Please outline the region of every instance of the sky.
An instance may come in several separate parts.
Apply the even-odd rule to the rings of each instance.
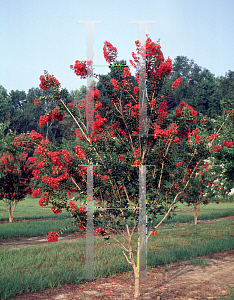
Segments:
[[[69,91],[78,89],[83,85],[87,85],[87,80],[78,78],[70,68],[78,60],[86,60],[87,43],[86,45],[86,24],[79,21],[101,21],[94,25],[93,47],[94,55],[94,64],[104,66],[95,68],[94,72],[98,74],[106,74],[110,71],[103,55],[103,46],[105,41],[112,43],[118,50],[118,60],[125,59],[130,66],[131,53],[136,52],[135,41],[139,39],[139,25],[130,21],[148,21],[147,32],[154,43],[160,38],[160,44],[166,60],[169,56],[172,60],[177,56],[186,56],[189,60],[193,59],[196,64],[211,71],[216,77],[225,75],[228,70],[234,70],[234,37],[233,33],[234,23],[234,0],[152,0],[147,1],[131,0],[120,0],[116,1],[110,0],[39,0],[0,0],[0,84],[9,92],[13,90],[23,90],[27,93],[30,88],[39,86],[39,78],[46,70],[58,79],[62,87],[66,87]],[[135,70],[131,66],[130,71],[135,75]]]

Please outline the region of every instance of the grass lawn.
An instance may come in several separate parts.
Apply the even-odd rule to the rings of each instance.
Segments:
[[[64,211],[60,214],[56,215],[53,214],[50,208],[52,206],[40,207],[38,204],[39,198],[33,198],[32,196],[28,196],[25,201],[20,202],[16,207],[14,215],[14,220],[29,220],[26,222],[4,223],[0,223],[0,239],[5,238],[27,237],[32,236],[47,235],[49,231],[56,231],[70,225],[72,220],[68,212]],[[201,211],[198,217],[198,220],[209,219],[234,215],[234,202],[221,202],[218,204],[212,203],[204,207]],[[172,226],[176,223],[181,222],[193,222],[193,212],[189,208],[179,202],[177,205],[180,211],[176,212],[176,216],[170,219],[166,219],[164,223]],[[2,203],[0,201],[0,221],[8,220],[8,214]],[[68,232],[72,232],[79,231],[78,227],[72,226],[65,231]],[[155,226],[161,220],[161,216],[154,222]],[[129,221],[129,225],[131,226],[134,224]],[[43,218],[48,218],[51,220],[43,220]],[[33,220],[29,221],[31,219],[37,219],[38,221]]]
[[[18,249],[10,249],[4,248],[0,250],[1,263],[0,264],[0,294],[3,299],[7,299],[25,291],[34,291],[38,290],[42,291],[48,287],[60,286],[64,283],[68,284],[85,282],[88,279],[77,279],[77,277],[85,277],[86,240],[77,240],[77,241],[54,243],[49,243],[45,245],[30,247],[22,247]],[[234,248],[234,222],[231,220],[221,220],[223,221],[188,226],[187,224],[177,227],[164,227],[159,230],[157,236],[151,236],[147,243],[147,267],[152,267],[165,264],[170,264],[177,261],[190,260],[196,264],[203,263],[198,260],[194,260],[196,257]],[[107,244],[101,239],[95,239],[95,277],[110,277],[122,272],[131,271],[131,269],[120,249]],[[135,233],[133,241],[134,247],[138,244],[138,235]]]

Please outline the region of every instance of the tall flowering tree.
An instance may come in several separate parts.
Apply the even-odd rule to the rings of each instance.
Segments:
[[[172,68],[170,59],[165,60],[160,45],[154,42],[148,37],[143,47],[139,41],[135,41],[137,54],[132,53],[133,60],[129,61],[136,69],[135,83],[140,84],[141,76],[145,74],[146,94],[146,101],[147,115],[146,124],[140,123],[142,108],[139,101],[141,91],[138,86],[133,86],[129,81],[131,74],[130,69],[126,66],[117,79],[112,78],[111,83],[114,88],[114,93],[110,95],[110,102],[103,105],[100,91],[95,86],[91,86],[84,101],[76,108],[70,103],[65,102],[68,92],[61,87],[57,79],[47,73],[40,77],[42,89],[54,89],[52,100],[57,102],[57,106],[45,116],[41,116],[40,125],[45,124],[53,118],[61,121],[64,115],[70,115],[77,127],[74,133],[76,144],[73,151],[56,149],[51,142],[36,132],[31,132],[30,136],[24,138],[27,143],[35,147],[34,155],[31,161],[35,167],[34,173],[34,180],[39,180],[44,184],[45,190],[38,204],[42,206],[52,204],[52,212],[58,214],[65,209],[70,213],[77,227],[85,231],[87,224],[86,205],[91,201],[87,196],[88,166],[93,165],[93,198],[95,202],[95,207],[93,219],[96,234],[103,235],[106,242],[121,248],[126,260],[132,267],[135,278],[135,297],[140,297],[140,282],[141,248],[133,241],[133,235],[139,224],[139,177],[142,172],[142,166],[146,166],[147,218],[148,239],[151,235],[156,236],[159,225],[173,212],[173,208],[180,195],[185,191],[196,169],[209,151],[206,137],[198,138],[196,135],[197,143],[188,143],[197,117],[197,112],[185,102],[181,103],[175,112],[167,110],[167,97],[171,91],[179,86],[180,78],[175,81],[169,90],[162,92],[165,80],[170,75]],[[92,67],[92,63],[78,60],[70,67],[79,78],[86,78]],[[115,62],[118,50],[106,41],[103,50],[106,61],[113,67],[118,68]],[[83,204],[79,205],[69,199],[74,192],[79,192]],[[56,241],[60,232],[49,232],[48,241]],[[163,219],[155,225],[156,216],[164,214]],[[125,243],[112,234],[118,233],[123,235]],[[140,63],[140,54],[143,58],[145,69]],[[87,123],[89,128],[93,128],[92,133],[88,132]],[[180,151],[187,146],[188,152]],[[144,124],[145,134],[141,134]],[[92,114],[95,120],[92,125]],[[37,196],[42,191],[36,191]],[[173,182],[171,175],[174,171]]]

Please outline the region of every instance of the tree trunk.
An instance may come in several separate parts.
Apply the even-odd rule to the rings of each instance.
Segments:
[[[196,207],[194,207],[194,225],[197,225],[198,213],[198,211]]]
[[[13,221],[13,214],[12,210],[8,210],[9,214],[9,223],[12,223]]]
[[[135,289],[134,298],[136,298],[140,297],[140,278],[138,272],[138,267],[136,267],[134,271],[135,281]]]

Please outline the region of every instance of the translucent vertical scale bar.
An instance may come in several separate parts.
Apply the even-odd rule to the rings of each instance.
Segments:
[[[146,166],[144,165],[139,165],[139,214],[138,235],[138,251],[139,255],[138,264],[138,273],[140,278],[146,277],[146,252],[147,230],[146,223],[147,225],[146,204]]]
[[[88,165],[87,168],[87,213],[86,234],[86,278],[89,279],[94,279],[94,240],[93,233],[94,229],[93,218],[94,209],[93,194],[93,165]]]
[[[141,55],[141,51],[140,50],[139,71],[139,135],[142,136],[146,136],[147,130],[147,111],[146,92],[147,94],[146,87],[146,66],[143,55],[145,51],[145,48],[144,51]],[[147,27],[146,23],[139,23],[139,41],[144,48],[146,39]]]
[[[92,23],[86,23],[87,37],[87,51],[86,53],[87,57],[87,61],[91,61],[92,65],[90,65],[90,70],[88,70],[87,75],[87,89],[88,91],[94,78],[93,75],[93,70],[92,70],[94,53],[93,50],[93,42],[94,24]],[[91,137],[92,133],[94,129],[94,106],[93,102],[94,100],[93,93],[90,93],[88,99],[86,99],[86,111],[87,131],[87,135]]]

